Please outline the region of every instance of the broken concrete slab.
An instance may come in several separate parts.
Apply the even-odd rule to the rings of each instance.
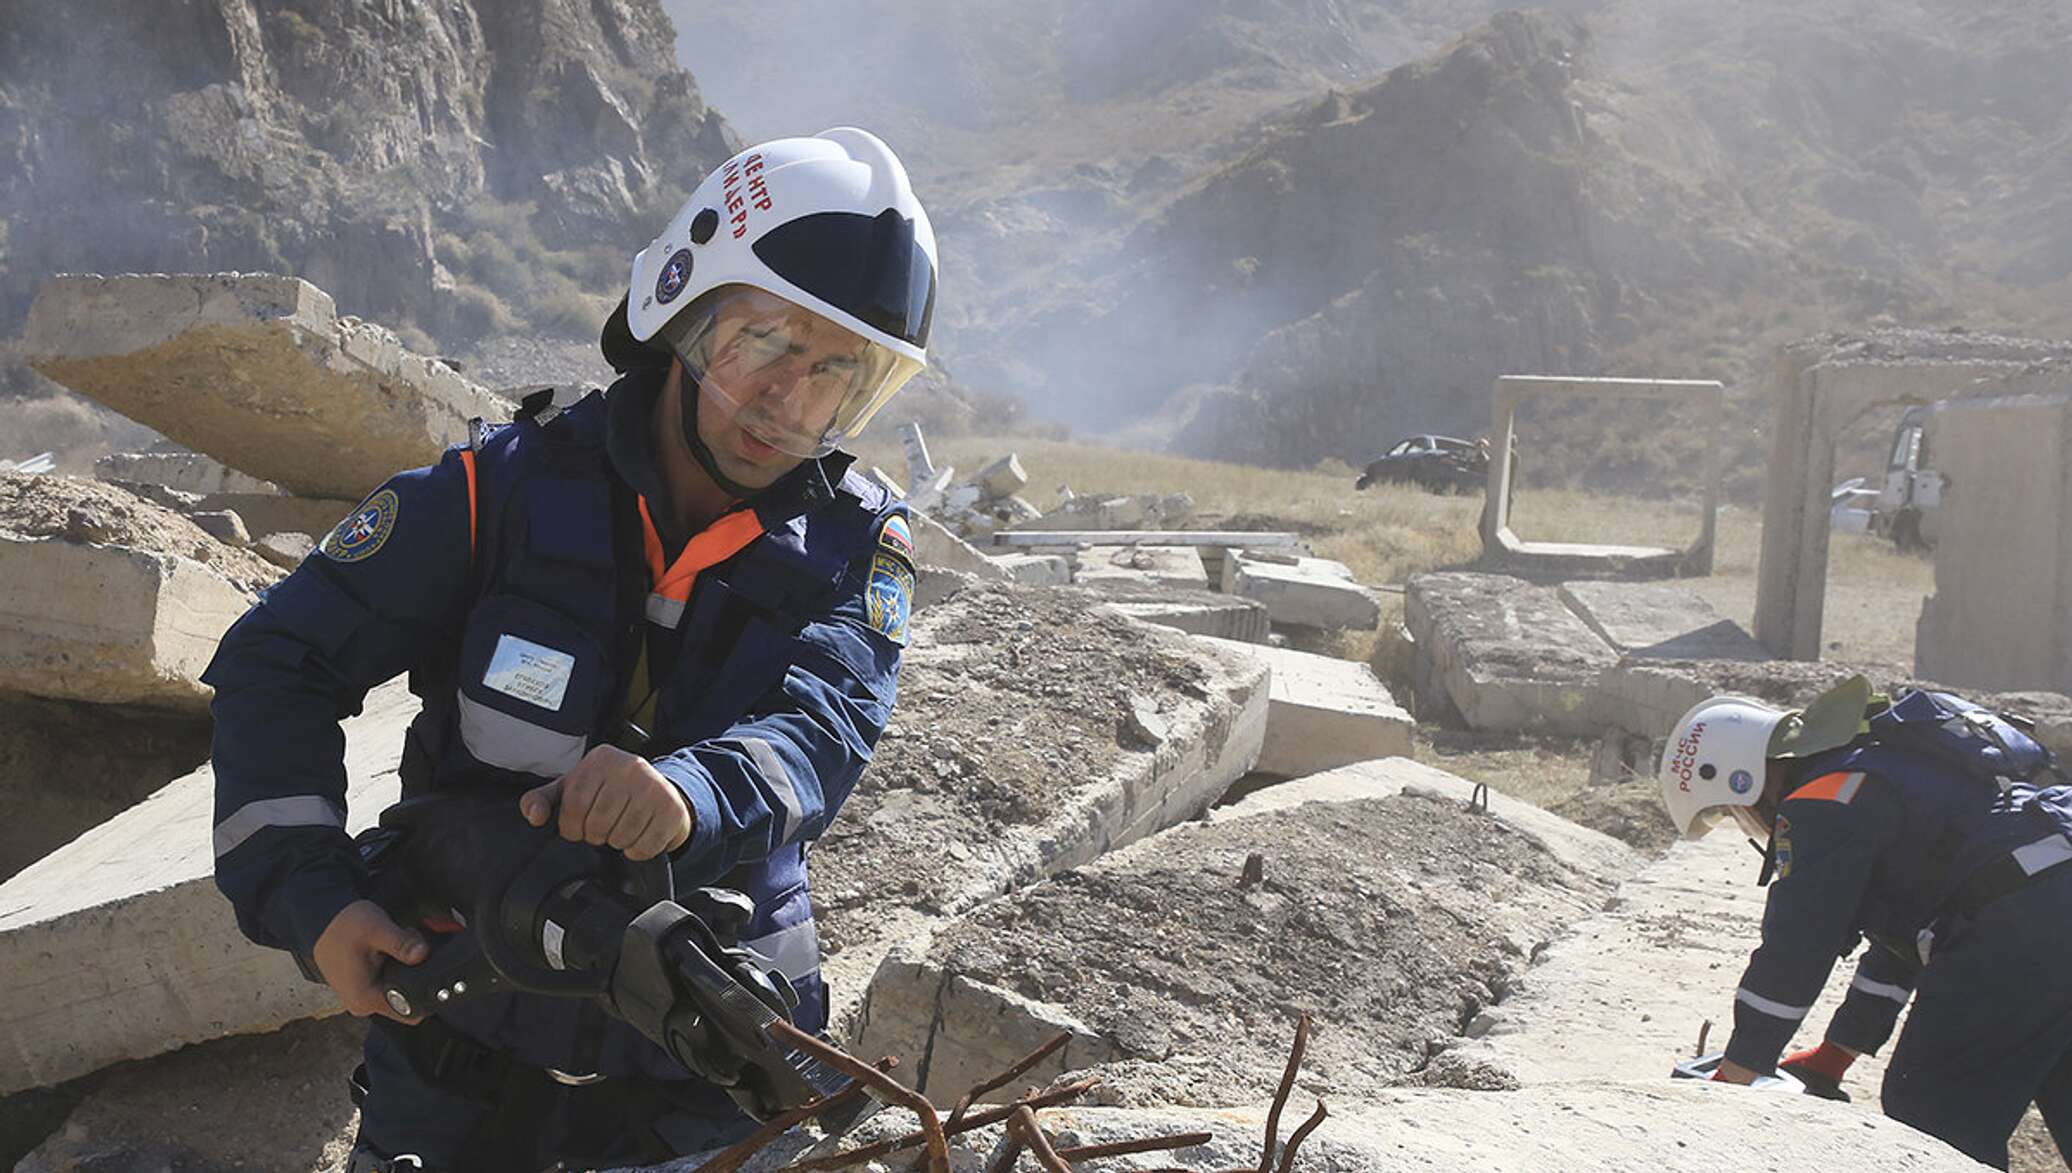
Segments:
[[[1083,593],[980,583],[919,613],[903,665],[899,705],[859,786],[815,850],[812,865],[838,1033],[882,958],[902,938],[926,935],[946,917],[1202,812],[1254,763],[1265,734],[1268,701],[1265,669],[1174,633],[1109,614]],[[1147,708],[1164,727],[1155,747],[1135,731]]]
[[[292,570],[315,549],[315,540],[311,535],[292,532],[280,532],[267,535],[254,544],[254,550],[270,562],[287,570]]]
[[[1296,1008],[1322,1011],[1305,1060],[1312,1078],[1350,1098],[1370,1094],[1419,1070],[1434,1046],[1450,1044],[1465,1014],[1500,997],[1509,975],[1557,926],[1593,912],[1619,877],[1589,875],[1503,815],[1473,810],[1454,794],[1473,789],[1463,782],[1451,793],[1420,786],[1353,788],[1349,797],[1228,808],[1204,823],[1182,825],[958,916],[925,947],[910,944],[892,952],[873,980],[855,1046],[863,1053],[902,1055],[922,1091],[945,1103],[1062,1028],[1075,1035],[1063,1058],[1031,1076],[1095,1065],[1114,1101],[1215,1106],[1269,1098],[1282,1070]],[[1263,882],[1244,883],[1246,860],[1258,855]],[[1633,854],[1604,839],[1600,858]],[[1577,827],[1562,838],[1582,842],[1603,839]]]
[[[1082,585],[1103,585],[1111,583],[1135,587],[1169,587],[1198,591],[1208,589],[1208,579],[1200,554],[1194,546],[1137,546],[1091,547],[1080,553],[1075,581]]]
[[[226,1035],[266,1031],[337,1007],[329,988],[303,981],[289,955],[245,942],[212,879],[213,774],[205,765],[0,884],[0,972],[9,975],[10,996],[0,1003],[0,1094],[58,1082],[119,1062]],[[397,771],[405,728],[419,704],[400,680],[370,692],[363,714],[345,721],[350,831],[365,828],[398,796]]]
[[[1073,580],[1072,562],[1063,556],[1039,554],[1018,553],[996,556],[991,560],[1014,581],[1025,586],[1068,586]]]
[[[1374,593],[1354,581],[1342,564],[1323,559],[1297,558],[1292,564],[1261,559],[1240,553],[1225,557],[1223,568],[1226,593],[1255,600],[1265,605],[1274,625],[1321,630],[1373,631],[1380,623],[1380,607]]]
[[[253,544],[253,539],[242,518],[234,511],[203,511],[190,512],[189,519],[199,528],[224,544],[241,549],[249,549]]]
[[[1263,645],[1270,635],[1270,621],[1264,606],[1254,601],[1198,590],[1157,599],[1125,598],[1107,604],[1113,609],[1132,618],[1196,635],[1213,637]]]
[[[0,690],[107,704],[131,704],[204,712],[211,692],[199,680],[223,631],[248,608],[259,589],[279,578],[279,570],[253,554],[223,545],[188,519],[110,485],[65,477],[0,476]]]
[[[920,568],[940,567],[972,575],[983,580],[1006,581],[1012,576],[995,559],[966,542],[934,519],[924,514],[916,513],[911,516],[911,529],[915,543],[915,559]]]
[[[1750,696],[1786,707],[1799,707],[1861,670],[1880,686],[1890,688],[1889,673],[1835,662],[1714,660],[1666,661],[1636,658],[1625,659],[1600,674],[1596,683],[1597,698],[1594,708],[1606,724],[1643,738],[1664,738],[1687,710],[1702,700],[1725,692]]]
[[[1421,714],[1456,712],[1469,728],[1595,735],[1604,722],[1592,702],[1598,676],[1618,661],[1614,650],[1563,604],[1555,591],[1514,577],[1466,572],[1445,572],[1412,576],[1406,587],[1404,622],[1415,644],[1411,671]]]
[[[278,487],[225,466],[219,462],[197,453],[164,452],[110,454],[95,461],[94,472],[97,479],[155,484],[181,491],[203,495],[222,493],[251,494],[278,494]]]
[[[1686,1081],[1612,1081],[1593,1086],[1562,1085],[1505,1092],[1402,1088],[1356,1097],[1305,1072],[1279,1127],[1282,1147],[1317,1098],[1328,1104],[1328,1116],[1302,1144],[1296,1166],[1306,1173],[1408,1173],[1433,1170],[1560,1171],[1567,1173],[1712,1173],[1724,1152],[1751,1169],[1898,1169],[1934,1173],[1979,1169],[1948,1146],[1864,1107]],[[1144,1170],[1157,1164],[1195,1169],[1249,1169],[1258,1166],[1268,1104],[1250,1102],[1213,1108],[1074,1106],[1037,1111],[1038,1124],[1056,1147],[1108,1144],[1193,1133],[1207,1133],[1207,1141],[1172,1152],[1114,1159],[1103,1167]],[[1007,1152],[1004,1128],[989,1126],[948,1138],[952,1169],[994,1169]],[[742,1173],[775,1173],[795,1160],[833,1151],[798,1130],[753,1156]],[[866,1121],[846,1138],[850,1148],[895,1139],[913,1126],[906,1113],[884,1112]],[[913,1165],[912,1149],[855,1166],[866,1173],[890,1173]],[[708,1153],[652,1167],[655,1173],[694,1173]]]
[[[1706,659],[1769,660],[1769,652],[1737,623],[1720,615],[1710,602],[1688,588],[1672,583],[1637,583],[1610,581],[1578,581],[1563,584],[1557,589],[1561,600],[1617,653],[1659,659]]]
[[[1071,547],[1139,545],[1174,546],[1185,545],[1264,550],[1268,549],[1301,551],[1307,548],[1300,534],[1280,531],[1147,530],[1079,530],[1027,528],[993,533],[990,539],[992,545],[1023,548],[1056,546]]]
[[[223,463],[304,496],[358,499],[396,471],[434,462],[446,446],[465,439],[470,418],[506,419],[511,406],[436,360],[411,353],[386,328],[337,315],[330,296],[297,278],[263,274],[62,276],[45,283],[31,307],[21,348],[39,372]]]
[[[1018,453],[1009,453],[981,469],[974,478],[974,482],[982,489],[986,500],[998,500],[1008,498],[1020,492],[1027,484],[1029,479],[1018,458]]]
[[[1203,637],[1206,641],[1233,654],[1250,656],[1270,669],[1270,704],[1266,737],[1255,771],[1297,778],[1364,760],[1411,755],[1414,720],[1394,700],[1367,664],[1260,644]]]

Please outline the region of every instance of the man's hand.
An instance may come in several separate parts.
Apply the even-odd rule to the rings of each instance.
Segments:
[[[693,830],[692,812],[682,793],[645,759],[607,744],[590,750],[575,768],[557,780],[526,792],[520,799],[521,814],[535,827],[545,826],[558,805],[558,832],[563,839],[616,848],[632,861],[643,861],[683,846]]]
[[[312,948],[312,962],[348,1012],[361,1018],[376,1014],[410,1024],[420,1020],[399,1015],[389,1006],[374,979],[385,957],[410,966],[424,961],[429,946],[418,933],[398,926],[380,906],[369,900],[358,900],[344,907],[326,927]]]
[[[1818,1047],[1788,1055],[1779,1064],[1780,1070],[1787,1071],[1798,1078],[1810,1094],[1826,1099],[1849,1103],[1850,1097],[1840,1086],[1840,1081],[1857,1056],[1856,1052],[1824,1040]]]

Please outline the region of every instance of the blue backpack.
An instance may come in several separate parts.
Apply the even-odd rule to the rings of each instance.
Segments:
[[[1999,713],[1949,693],[1922,689],[1905,689],[1885,708],[1868,716],[1869,737],[1884,746],[1920,755],[1968,777],[1993,783],[2004,792],[2018,785],[2045,787],[2060,783],[2055,755],[2032,736],[2033,722]]]

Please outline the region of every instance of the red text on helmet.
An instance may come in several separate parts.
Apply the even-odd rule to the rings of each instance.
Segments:
[[[763,155],[758,153],[747,156],[745,160],[730,160],[724,165],[722,173],[722,193],[733,235],[737,240],[746,234],[750,207],[762,211],[770,211],[773,205],[763,174],[764,168]]]
[[[1693,772],[1700,743],[1706,727],[1705,722],[1701,721],[1693,724],[1684,737],[1677,742],[1668,771],[1679,780],[1679,789],[1687,794],[1690,790],[1690,779]]]

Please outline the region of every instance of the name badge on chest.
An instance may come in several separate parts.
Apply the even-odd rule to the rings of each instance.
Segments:
[[[575,656],[508,634],[501,634],[483,678],[483,686],[551,711],[559,711],[576,664]]]

